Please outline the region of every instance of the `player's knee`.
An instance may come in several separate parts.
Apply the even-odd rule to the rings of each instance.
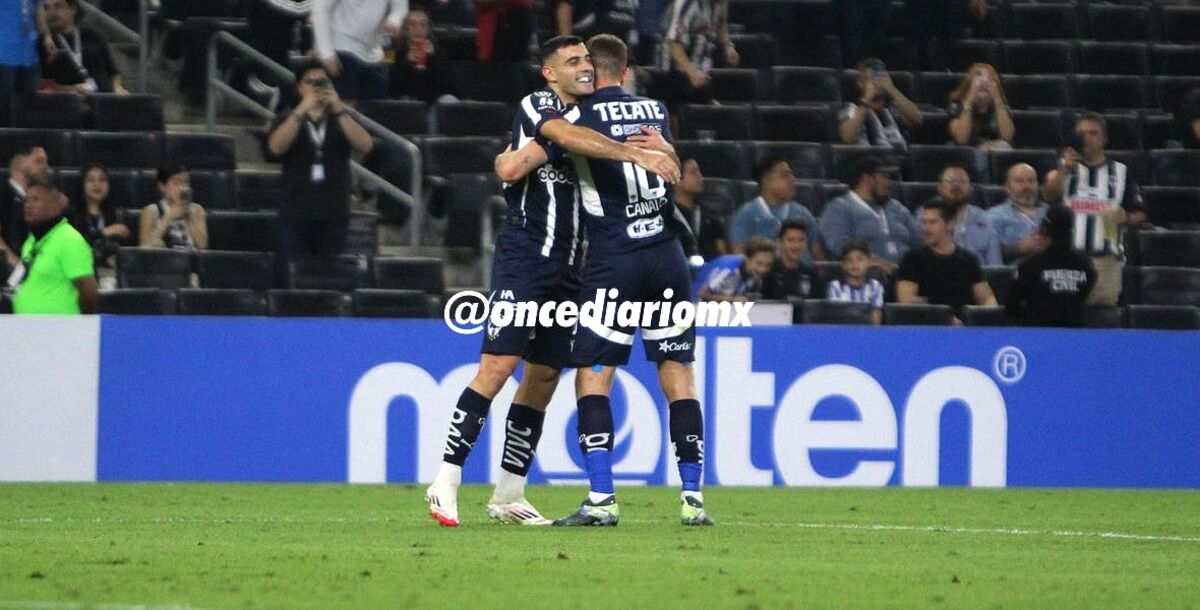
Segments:
[[[519,363],[519,356],[484,356],[475,378],[476,384],[491,391],[493,395],[501,389],[508,379],[512,377]]]

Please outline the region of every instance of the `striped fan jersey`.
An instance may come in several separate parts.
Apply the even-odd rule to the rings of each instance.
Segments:
[[[1072,246],[1075,250],[1095,255],[1119,255],[1121,251],[1119,240],[1110,238],[1112,234],[1106,234],[1104,223],[1100,215],[1122,207],[1128,212],[1143,211],[1145,207],[1136,183],[1125,164],[1107,159],[1103,164],[1093,167],[1079,163],[1073,175],[1069,176],[1064,188],[1063,204],[1074,212],[1075,220]]]
[[[876,279],[868,278],[862,286],[852,286],[838,279],[831,280],[827,288],[827,299],[835,301],[870,304],[873,308],[882,309],[884,302],[884,286]]]

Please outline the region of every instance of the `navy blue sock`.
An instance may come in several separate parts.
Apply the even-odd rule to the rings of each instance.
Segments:
[[[460,466],[464,464],[474,445],[486,420],[491,401],[467,386],[462,393],[452,416],[443,458],[445,462]]]
[[[527,476],[531,466],[533,457],[539,442],[542,431],[545,413],[524,405],[513,403],[508,412],[504,450],[501,468],[509,472],[521,476]]]
[[[699,491],[703,469],[704,445],[704,434],[703,413],[698,400],[692,399],[685,399],[672,402],[669,407],[669,419],[670,437],[675,450],[683,491]]]
[[[609,397],[600,395],[589,395],[578,398],[578,424],[579,442],[586,464],[590,482],[590,491],[598,493],[611,494],[615,492],[612,471],[612,458],[614,426]]]

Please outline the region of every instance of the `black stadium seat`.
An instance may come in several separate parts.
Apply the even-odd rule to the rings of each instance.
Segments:
[[[1200,303],[1200,269],[1177,267],[1126,267],[1123,284],[1125,293],[1122,298],[1132,304],[1167,305],[1185,305],[1194,306]]]
[[[824,106],[759,105],[755,108],[756,130],[758,140],[776,141],[829,142],[836,129],[836,114]]]
[[[804,323],[809,324],[867,325],[872,325],[871,313],[872,309],[871,304],[823,300],[805,300],[802,305]]]
[[[1144,108],[1150,106],[1144,79],[1136,76],[1116,76],[1076,75],[1072,80],[1074,91],[1074,98],[1079,106],[1098,111],[1118,109],[1131,109]]]
[[[730,38],[738,51],[740,58],[740,66],[747,68],[769,68],[778,64],[778,49],[773,37],[769,34],[761,33],[744,33],[742,34],[731,34]]]
[[[91,112],[85,98],[73,93],[38,92],[31,96],[13,99],[12,127],[24,128],[65,129],[83,129],[90,126]]]
[[[985,63],[991,65],[999,70],[1003,64],[1003,57],[999,44],[992,40],[976,40],[967,39],[949,42],[936,46],[933,54],[931,67],[935,70],[944,70],[954,72],[966,71],[973,63]]]
[[[277,289],[268,291],[266,295],[269,315],[275,317],[350,317],[353,313],[353,303],[350,295],[342,292],[330,290],[297,290]]]
[[[194,265],[192,252],[159,248],[121,248],[118,253],[117,267],[118,283],[121,288],[151,288],[174,289],[187,287]]]
[[[354,255],[341,255],[334,257],[307,257],[294,260],[288,262],[288,287],[295,289],[314,289],[337,290],[345,292],[369,286],[368,263],[366,257]]]
[[[1181,267],[1200,269],[1200,231],[1140,231],[1129,235],[1126,251],[1131,263],[1141,266]]]
[[[1147,207],[1149,221],[1154,224],[1168,227],[1181,224],[1192,224],[1200,226],[1200,189],[1173,187],[1142,187],[1142,195]]]
[[[221,250],[264,252],[274,252],[278,246],[276,226],[277,218],[275,212],[258,212],[214,210],[207,213],[207,220],[210,249]]]
[[[1104,114],[1108,139],[1108,147],[1115,149],[1142,149],[1141,121],[1137,113],[1108,113]]]
[[[1176,121],[1173,114],[1153,110],[1139,111],[1142,147],[1148,149],[1155,149],[1168,148],[1171,140],[1177,139]]]
[[[358,106],[358,110],[367,117],[377,122],[382,126],[398,134],[407,135],[424,135],[428,133],[427,109],[424,102],[411,100],[361,100]]]
[[[163,290],[156,288],[139,288],[135,289],[121,289],[101,291],[99,308],[101,314],[138,315],[173,315],[177,313],[177,296],[173,290]]]
[[[789,104],[799,102],[841,102],[841,88],[838,72],[830,68],[778,66],[771,69],[775,96],[780,103]]]
[[[99,162],[110,168],[152,168],[160,166],[164,162],[162,135],[153,132],[131,133],[78,132],[76,136],[76,158],[85,162]]]
[[[923,120],[916,128],[911,131],[909,139],[909,144],[944,145],[951,141],[948,127],[950,120],[949,115],[943,111],[925,110],[923,114]]]
[[[1200,330],[1200,308],[1193,306],[1130,305],[1126,310],[1126,324],[1127,328],[1142,329],[1173,330]]]
[[[987,266],[983,268],[987,282],[993,293],[998,303],[1002,304],[1006,303],[1012,285],[1015,278],[1016,268],[1011,266]]]
[[[1093,39],[1101,41],[1148,41],[1154,38],[1149,7],[1139,6],[1088,4],[1087,8],[1089,33]]]
[[[1072,107],[1071,89],[1066,77],[1059,75],[1034,75],[1032,76],[1008,76],[1002,77],[1003,89],[1011,107],[1021,109],[1054,108]]]
[[[731,142],[708,142],[680,141],[675,144],[676,151],[680,158],[695,157],[704,175],[715,177],[741,179],[751,179],[751,168],[750,155],[739,143]]]
[[[1036,41],[1026,41],[1008,40],[1001,43],[1004,59],[1004,72],[1010,74],[1026,75],[1035,74],[1069,74],[1075,71],[1076,63],[1074,46],[1071,42],[1042,40]]]
[[[1133,176],[1136,182],[1140,185],[1147,185],[1152,183],[1152,177],[1150,165],[1144,150],[1107,150],[1106,155],[1109,159],[1121,162],[1127,166],[1129,174]]]
[[[1156,76],[1153,80],[1154,93],[1157,106],[1166,112],[1176,113],[1185,112],[1185,100],[1196,85],[1196,77]]]
[[[908,304],[886,303],[884,307],[884,324],[889,325],[922,326],[949,326],[953,323],[954,313],[951,307],[947,305],[921,304]]]
[[[7,169],[9,161],[13,155],[17,146],[26,143],[31,143],[42,147],[46,150],[51,166],[77,166],[75,132],[66,130],[0,128],[0,168]]]
[[[684,107],[681,116],[681,139],[749,140],[754,138],[753,112],[751,107],[742,105],[690,105]]]
[[[937,182],[942,171],[948,164],[956,164],[964,166],[971,173],[973,182],[988,182],[988,177],[979,175],[975,168],[975,150],[969,147],[951,146],[934,146],[914,145],[909,148],[909,159],[912,170],[906,176],[913,180],[928,182]]]
[[[158,95],[132,94],[97,93],[89,96],[94,128],[101,131],[164,131],[165,123],[162,98]]]
[[[1055,148],[1062,147],[1064,128],[1061,112],[1054,111],[1012,110],[1011,115],[1015,130],[1013,145],[1018,148],[1029,147]]]
[[[153,201],[157,201],[160,197],[156,184],[156,178],[151,170],[131,170],[109,169],[109,197],[116,208],[134,208],[139,209]],[[129,227],[136,233],[137,224]]]
[[[1151,50],[1153,69],[1154,74],[1172,76],[1187,76],[1194,77],[1200,74],[1200,45],[1152,45]]]
[[[415,290],[358,289],[353,292],[354,309],[356,317],[371,318],[435,318],[441,316],[439,297]]]
[[[202,205],[207,209],[233,209],[237,207],[238,197],[233,172],[226,170],[189,170],[190,185],[194,192],[194,200]]]
[[[501,152],[503,147],[500,139],[481,137],[462,137],[458,138],[434,137],[425,139],[422,145],[425,174],[432,176],[446,176],[456,173],[480,173],[493,171],[495,156]]]
[[[465,100],[492,101],[512,103],[523,98],[533,87],[528,81],[523,64],[515,62],[496,62],[452,61],[448,70],[451,77],[451,89],[458,98]]]
[[[445,136],[504,136],[511,131],[514,111],[511,106],[502,102],[461,101],[436,104],[437,122],[439,133]]]
[[[1084,328],[1120,328],[1123,324],[1125,315],[1124,308],[1118,307],[1086,307],[1084,310]]]
[[[274,254],[266,252],[246,252],[213,250],[197,251],[195,264],[201,287],[208,288],[267,290],[273,287],[274,279]]]
[[[963,321],[966,326],[979,327],[999,327],[1008,326],[1010,323],[1003,306],[984,306],[968,305],[964,307],[963,316]]]
[[[373,261],[373,269],[374,287],[384,289],[417,290],[434,295],[441,295],[445,288],[443,262],[441,258],[427,257],[376,257]]]
[[[714,99],[723,102],[750,102],[769,99],[769,88],[763,73],[756,69],[734,68],[720,68],[710,70],[711,88]]]
[[[735,209],[747,200],[742,191],[742,181],[720,178],[711,178],[706,176],[704,180],[704,190],[698,199],[705,212],[723,218],[733,213]]]
[[[1194,150],[1153,150],[1148,154],[1153,164],[1153,172],[1155,184],[1162,186],[1177,186],[1200,187],[1200,151]]]
[[[892,196],[901,202],[910,210],[914,212],[931,199],[937,196],[937,190],[938,184],[935,182],[910,182],[912,181],[893,186],[893,191]]]
[[[1123,75],[1146,76],[1150,71],[1150,60],[1147,46],[1143,43],[1097,42],[1079,42],[1082,67],[1082,72],[1090,74]]]
[[[264,316],[268,313],[265,298],[262,294],[251,290],[237,289],[195,289],[185,288],[178,291],[179,311],[182,315],[231,316]]]
[[[938,108],[946,108],[949,104],[949,95],[960,83],[965,75],[960,74],[937,72],[921,72],[920,77],[920,88],[921,94],[920,101]]]
[[[1174,43],[1187,44],[1200,44],[1200,7],[1188,6],[1161,6],[1162,16],[1161,16],[1163,35],[1163,40]]]
[[[238,198],[237,203],[239,208],[244,210],[275,209],[279,207],[284,191],[282,176],[279,171],[265,170],[246,170],[240,169],[235,172],[236,193]]]
[[[1029,40],[1062,39],[1076,39],[1080,37],[1079,19],[1074,5],[1054,4],[1015,4],[1011,6],[1012,16],[1012,25],[1018,38]]]
[[[802,179],[817,179],[826,178],[828,164],[825,146],[817,143],[791,142],[758,142],[754,148],[756,166],[767,157],[781,157],[788,161],[790,167],[797,178]]]
[[[230,135],[206,133],[168,133],[165,139],[165,155],[167,160],[180,163],[191,169],[207,169],[232,170],[236,168],[236,151],[234,138]]]

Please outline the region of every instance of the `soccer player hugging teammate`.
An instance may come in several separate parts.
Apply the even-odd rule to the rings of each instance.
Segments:
[[[542,72],[549,85],[522,99],[513,126],[513,139],[508,151],[496,157],[496,173],[506,184],[504,191],[508,208],[506,222],[497,238],[492,291],[492,300],[545,302],[574,300],[578,293],[577,267],[580,262],[580,222],[575,171],[562,150],[633,162],[652,170],[678,171],[669,155],[615,142],[561,119],[566,106],[593,92],[593,69],[586,47],[578,37],[559,37],[546,42],[541,49]],[[532,329],[515,326],[497,327],[489,325],[484,334],[479,371],[461,394],[452,416],[442,463],[432,485],[425,492],[431,516],[445,526],[458,526],[457,491],[462,479],[462,468],[486,421],[491,402],[524,359],[523,376],[508,414],[502,472],[486,512],[499,522],[544,525],[550,524],[524,497],[526,479],[540,436],[546,408],[556,388],[561,369],[568,364],[572,330],[555,326]]]

